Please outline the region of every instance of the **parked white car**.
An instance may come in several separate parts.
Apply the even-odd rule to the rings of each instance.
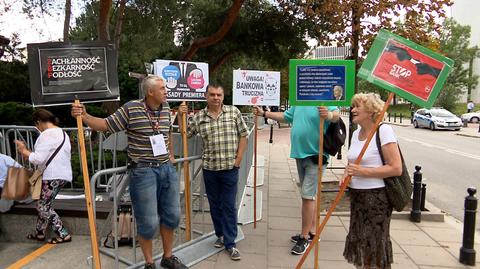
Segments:
[[[461,117],[462,121],[465,120],[467,120],[469,122],[476,123],[480,122],[480,111],[476,111],[478,112],[473,112],[462,114]]]

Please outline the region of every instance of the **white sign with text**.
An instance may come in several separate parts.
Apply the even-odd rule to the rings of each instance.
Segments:
[[[242,70],[233,70],[233,85],[232,89],[233,93],[233,105],[255,105],[278,106],[280,105],[280,72],[270,71]]]

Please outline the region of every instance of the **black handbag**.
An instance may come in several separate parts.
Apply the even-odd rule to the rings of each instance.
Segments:
[[[389,177],[384,179],[386,190],[387,195],[389,202],[396,211],[401,212],[405,207],[408,203],[412,194],[412,184],[402,153],[398,144],[397,143],[402,163],[402,174],[399,176]],[[382,153],[380,137],[380,130],[381,124],[380,124],[377,131],[376,136],[376,144],[383,164],[386,164]]]

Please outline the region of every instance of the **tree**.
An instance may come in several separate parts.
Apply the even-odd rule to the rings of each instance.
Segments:
[[[191,58],[197,51],[200,48],[208,47],[217,43],[224,38],[224,37],[228,32],[237,18],[241,8],[245,0],[234,0],[226,15],[224,20],[222,24],[215,33],[209,36],[205,37],[196,38],[182,57],[182,59],[187,60],[191,59]]]
[[[71,0],[65,0],[65,4],[63,6],[60,1],[50,0],[23,0],[23,6],[22,11],[26,14],[31,18],[35,16],[40,16],[44,14],[51,15],[54,11],[58,16],[63,9],[64,11],[64,23],[63,38],[64,42],[68,41],[69,29],[70,29],[71,9]]]
[[[366,55],[379,29],[384,28],[391,30],[395,28],[395,23],[404,15],[408,25],[411,26],[417,20],[421,19],[427,27],[410,27],[403,33],[403,37],[408,38],[415,37],[414,40],[427,39],[432,35],[437,35],[441,25],[438,20],[445,17],[445,7],[452,4],[451,0],[418,1],[404,0],[391,1],[377,0],[354,0],[350,1],[324,0],[319,1],[315,0],[300,1],[296,0],[277,0],[283,8],[290,11],[295,14],[300,14],[311,19],[328,28],[330,35],[315,36],[320,45],[335,45],[342,46],[347,43],[352,44],[352,58],[357,61],[358,66],[360,57]],[[424,29],[431,29],[428,33]]]
[[[435,104],[443,107],[447,109],[452,109],[464,91],[470,87],[474,88],[478,82],[478,75],[469,76],[469,71],[466,67],[472,58],[479,56],[476,53],[477,47],[469,47],[470,33],[470,26],[463,26],[451,19],[445,21],[439,40],[439,48],[440,52],[455,61],[451,72],[446,81],[444,87],[441,91],[437,99]]]

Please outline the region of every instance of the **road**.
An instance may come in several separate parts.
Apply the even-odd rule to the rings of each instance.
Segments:
[[[460,220],[463,221],[464,210],[464,198],[467,194],[467,188],[472,186],[478,189],[480,180],[480,139],[455,135],[456,131],[431,131],[427,129],[415,129],[412,127],[407,127],[393,126],[398,139],[410,173],[413,175],[415,165],[421,165],[424,181],[427,185],[427,200],[447,213]],[[480,221],[477,216],[477,229],[480,229]]]

